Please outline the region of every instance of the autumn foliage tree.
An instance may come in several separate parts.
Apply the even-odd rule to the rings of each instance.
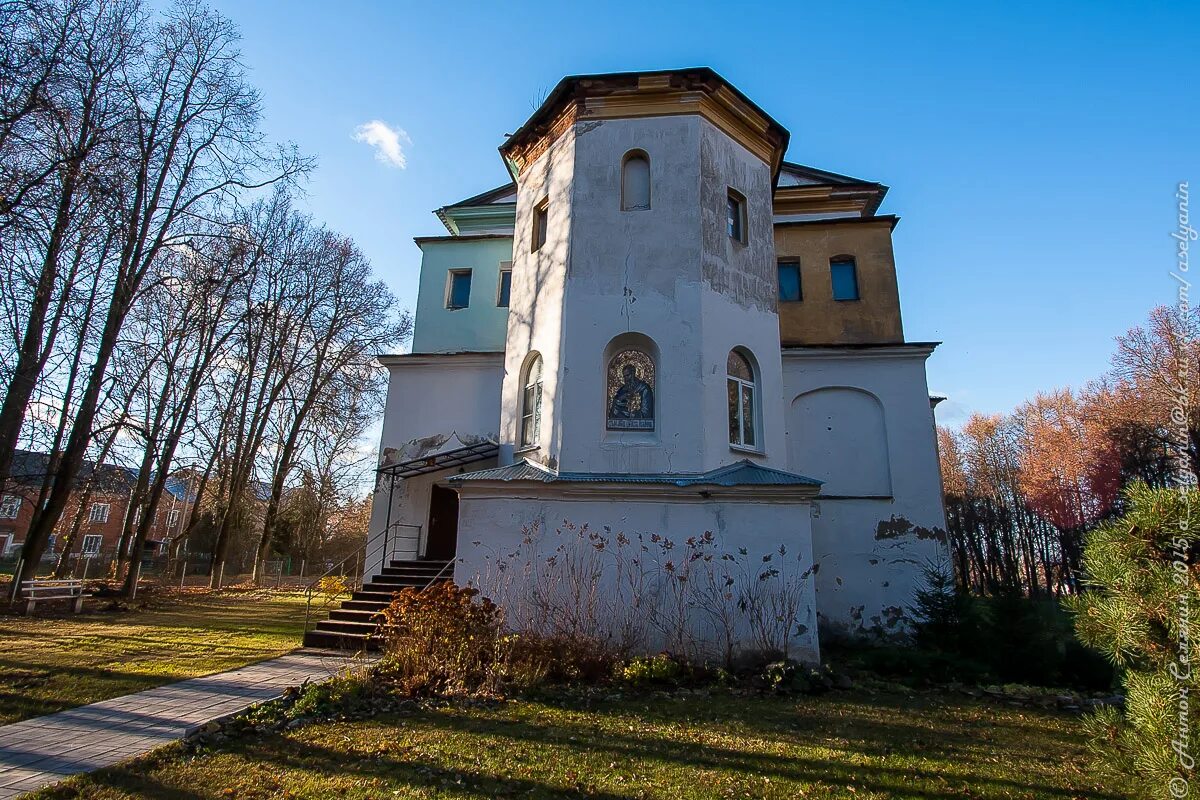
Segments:
[[[1080,589],[1083,537],[1087,532],[1124,511],[1122,490],[1136,480],[1154,488],[1177,485],[1195,469],[1200,431],[1200,353],[1196,341],[1196,315],[1160,307],[1152,312],[1148,322],[1117,338],[1112,370],[1081,390],[1062,389],[1039,394],[1008,415],[974,415],[958,430],[939,428],[938,437],[952,553],[958,579],[971,590],[984,593],[1071,594]]]

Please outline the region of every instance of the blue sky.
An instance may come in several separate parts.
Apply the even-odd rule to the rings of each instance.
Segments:
[[[420,255],[411,237],[444,232],[430,210],[507,181],[496,148],[565,74],[706,65],[716,69],[792,131],[789,159],[892,186],[881,212],[902,216],[894,237],[907,339],[944,341],[929,362],[930,389],[951,397],[939,410],[940,421],[956,425],[971,411],[1005,412],[1039,390],[1082,384],[1106,370],[1114,337],[1145,318],[1153,305],[1171,302],[1176,183],[1200,180],[1200,111],[1195,66],[1200,4],[1003,4],[667,3],[431,4],[343,2],[216,2],[243,29],[243,52],[265,101],[267,133],[320,157],[305,202],[318,218],[357,241],[407,309],[415,306]],[[404,169],[383,162],[353,132],[375,119],[403,132]]]

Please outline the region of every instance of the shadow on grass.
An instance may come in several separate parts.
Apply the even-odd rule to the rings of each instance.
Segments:
[[[1048,796],[1078,797],[1078,790],[1027,780],[1021,781],[966,771],[947,771],[845,762],[740,750],[653,735],[640,736],[623,734],[612,729],[560,722],[541,724],[525,720],[485,719],[458,712],[427,714],[412,722],[452,733],[499,737],[528,743],[551,744],[568,750],[589,753],[603,752],[616,761],[651,760],[667,766],[734,772],[745,778],[766,776],[780,780],[831,785],[928,798],[961,797],[961,784],[980,790],[1004,789],[1036,792]],[[842,749],[857,756],[940,758],[965,768],[964,760],[973,758],[972,748],[953,745],[919,751],[913,745],[929,738],[929,729],[899,722],[859,721],[855,724],[854,740]],[[818,739],[788,744],[826,748],[829,742]],[[1122,798],[1119,794],[1090,793],[1093,798]],[[871,743],[885,741],[898,743],[885,749]],[[940,784],[945,788],[923,788],[921,784]],[[779,730],[759,731],[773,737]]]
[[[594,715],[598,711],[529,703],[486,711],[452,706],[405,717],[389,717],[356,723],[353,731],[322,726],[255,741],[234,742],[198,763],[201,771],[165,777],[182,766],[178,756],[104,770],[87,778],[81,793],[51,794],[46,797],[94,797],[115,789],[134,797],[190,799],[221,796],[229,788],[239,797],[376,795],[374,789],[409,790],[460,796],[598,797],[607,800],[630,797],[675,795],[685,786],[696,792],[695,777],[720,775],[722,786],[761,789],[766,778],[773,792],[793,793],[814,786],[833,792],[876,792],[890,796],[947,800],[964,796],[1087,797],[1118,800],[1121,794],[1052,783],[1032,770],[996,775],[999,760],[1021,763],[1009,740],[991,749],[972,740],[970,730],[932,735],[927,725],[906,722],[903,708],[881,702],[870,706],[893,717],[829,719],[827,726],[814,723],[804,737],[776,724],[767,702],[753,701],[736,710],[725,704],[706,713],[700,698],[689,721],[654,698],[646,698],[653,713],[647,714],[636,698],[606,712],[613,718],[535,717],[560,712]],[[671,728],[637,733],[624,732],[624,724],[648,717],[660,719]],[[622,769],[653,777],[632,787],[612,786]],[[690,740],[691,727],[708,725],[719,743]],[[207,781],[228,780],[231,787],[215,783],[198,795],[193,786],[197,774]],[[517,765],[534,769],[534,775],[507,775]],[[846,704],[830,704],[830,713],[849,713]],[[728,746],[727,739],[741,734],[744,747]],[[814,750],[847,754],[814,758]]]

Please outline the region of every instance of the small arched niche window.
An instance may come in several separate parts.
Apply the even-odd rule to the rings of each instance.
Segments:
[[[622,211],[639,210],[648,210],[651,206],[651,187],[649,159],[645,152],[638,150],[628,152],[623,161],[622,170],[621,193]]]
[[[520,447],[536,446],[539,441],[543,388],[543,367],[541,355],[535,353],[530,358],[525,369],[525,376],[522,382],[520,434]]]
[[[756,426],[757,418],[757,395],[754,368],[749,354],[739,348],[730,351],[727,361],[727,379],[729,422],[729,441],[732,446],[758,450]]]

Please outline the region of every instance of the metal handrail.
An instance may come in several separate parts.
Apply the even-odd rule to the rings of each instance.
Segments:
[[[388,556],[394,553],[396,543],[403,539],[415,539],[420,547],[423,526],[400,523],[393,523],[384,529],[384,534],[371,549],[364,553],[358,550],[330,567],[306,586],[306,608],[304,633],[309,632],[313,611],[313,599],[322,581],[338,572],[339,577],[345,577],[345,566],[353,559],[355,563],[349,584],[343,583],[336,592],[325,594],[322,602],[315,610],[319,612],[344,595],[353,593],[361,588],[364,582],[367,565],[373,563],[372,556],[382,554],[382,563],[386,563]],[[403,536],[389,535],[391,528],[416,528],[417,534]]]

